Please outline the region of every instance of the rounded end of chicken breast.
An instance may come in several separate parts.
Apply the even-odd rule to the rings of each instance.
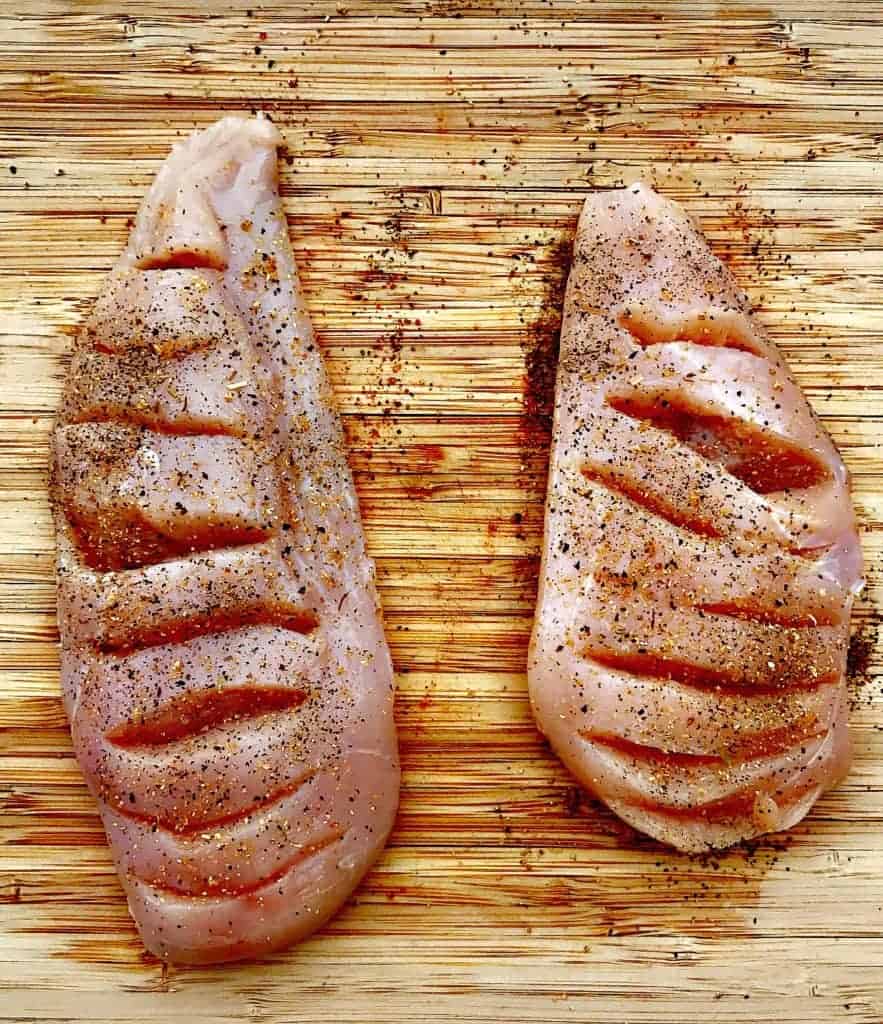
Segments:
[[[288,851],[285,864],[269,876],[234,892],[218,892],[208,876],[203,894],[197,889],[187,894],[121,872],[130,910],[145,946],[155,956],[178,964],[205,965],[265,957],[308,937],[339,911],[382,852],[395,818],[399,786],[398,763],[388,755],[363,753],[350,759],[345,776],[338,776],[329,786],[315,788],[311,796],[322,805],[323,796],[336,804],[328,818],[314,837]],[[211,831],[204,834],[203,843],[224,843],[227,857],[249,858],[248,840],[212,839]],[[264,821],[264,830],[282,829],[286,822],[284,806],[276,821]],[[259,842],[262,829],[258,829],[251,842]],[[114,823],[105,815],[110,832]]]

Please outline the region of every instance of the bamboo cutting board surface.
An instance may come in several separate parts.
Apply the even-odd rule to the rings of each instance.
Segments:
[[[883,726],[879,629],[883,511],[881,454],[883,182],[883,5],[876,0],[691,3],[415,0],[205,5],[198,0],[23,1],[0,12],[0,1021],[170,1022],[597,1022],[603,1024],[883,1022]],[[208,970],[169,969],[143,954],[114,875],[98,819],[75,764],[59,697],[50,521],[45,497],[47,440],[73,329],[122,246],[141,196],[173,141],[223,112],[265,109],[286,136],[281,182],[305,289],[348,431],[370,549],[377,561],[399,689],[397,711],[405,773],[400,817],[387,852],[348,906],[312,940],[263,964]],[[688,859],[636,836],[581,793],[537,735],[528,711],[524,670],[538,566],[554,342],[570,242],[581,202],[590,191],[645,177],[689,207],[759,307],[852,469],[870,582],[856,614],[850,678],[856,757],[851,776],[790,834],[718,856]]]

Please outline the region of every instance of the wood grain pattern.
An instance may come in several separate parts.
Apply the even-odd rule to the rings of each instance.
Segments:
[[[766,3],[503,0],[278,0],[244,7],[194,0],[31,0],[0,11],[0,1021],[253,1022],[600,1024],[822,1024],[883,1021],[883,649],[881,643],[883,320],[883,6],[875,0],[770,0]],[[58,691],[51,532],[45,493],[47,438],[67,361],[68,338],[123,243],[139,199],[172,141],[223,112],[261,108],[273,115],[287,140],[281,182],[305,289],[345,418],[371,552],[376,557],[396,670],[405,785],[398,825],[385,856],[345,910],[311,941],[266,963],[218,970],[173,970],[145,957],[130,923],[95,811],[73,760]],[[540,416],[569,243],[584,195],[643,176],[690,207],[753,298],[850,464],[868,564],[868,588],[857,610],[851,668],[856,767],[795,832],[713,858],[679,857],[635,835],[579,792],[532,727],[523,671],[535,592],[548,438]]]

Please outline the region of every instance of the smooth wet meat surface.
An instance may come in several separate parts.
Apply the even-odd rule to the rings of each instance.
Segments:
[[[844,464],[781,358],[752,314],[747,299],[681,208],[642,185],[591,196],[581,217],[565,302],[540,590],[529,662],[531,701],[538,724],[576,777],[631,825],[682,850],[703,850],[794,825],[822,793],[845,775],[849,762],[844,675],[851,605],[860,586],[861,557]]]
[[[97,801],[133,916],[149,951],[175,961],[205,963],[262,955],[308,935],[340,907],[382,849],[395,815],[399,782],[391,665],[339,424],[301,296],[276,180],[277,131],[268,121],[231,117],[189,137],[164,162],[142,206],[127,248],[102,289],[78,339],[53,438],[51,492],[57,531],[63,690],[78,759]]]

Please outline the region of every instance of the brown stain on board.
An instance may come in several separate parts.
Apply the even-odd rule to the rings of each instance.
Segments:
[[[604,844],[628,851],[629,877],[615,898],[610,892],[603,893],[603,909],[597,925],[599,935],[631,935],[660,930],[698,939],[718,934],[747,938],[753,934],[752,911],[761,904],[766,877],[786,858],[792,840],[789,835],[771,835],[756,841],[740,843],[728,850],[693,854],[680,854],[629,827],[590,794],[576,785],[563,790],[563,814],[585,824],[584,843],[571,839],[571,844],[585,847],[587,854],[598,847],[600,835]]]
[[[874,691],[875,675],[873,669],[873,661],[880,646],[883,623],[883,612],[873,607],[867,608],[860,606],[854,615],[854,623],[847,652],[846,679],[852,710],[856,709],[863,705],[873,708],[875,699],[880,695]]]
[[[522,405],[517,434],[521,463],[520,481],[526,489],[545,495],[547,483],[555,398],[555,390],[565,289],[573,251],[575,229],[566,231],[542,251],[540,282],[541,305],[530,309],[531,319],[527,322],[521,345],[524,357],[524,370],[522,380]],[[531,543],[538,555],[542,537],[542,517],[535,527],[520,513],[516,513],[513,522],[518,537]]]
[[[575,232],[571,231],[554,241],[543,254],[543,270],[541,276],[541,302],[539,311],[527,326],[526,337],[522,344],[525,363],[523,390],[522,450],[526,459],[538,449],[547,451],[550,441],[554,408],[555,388],[565,289],[572,256],[573,242]]]

